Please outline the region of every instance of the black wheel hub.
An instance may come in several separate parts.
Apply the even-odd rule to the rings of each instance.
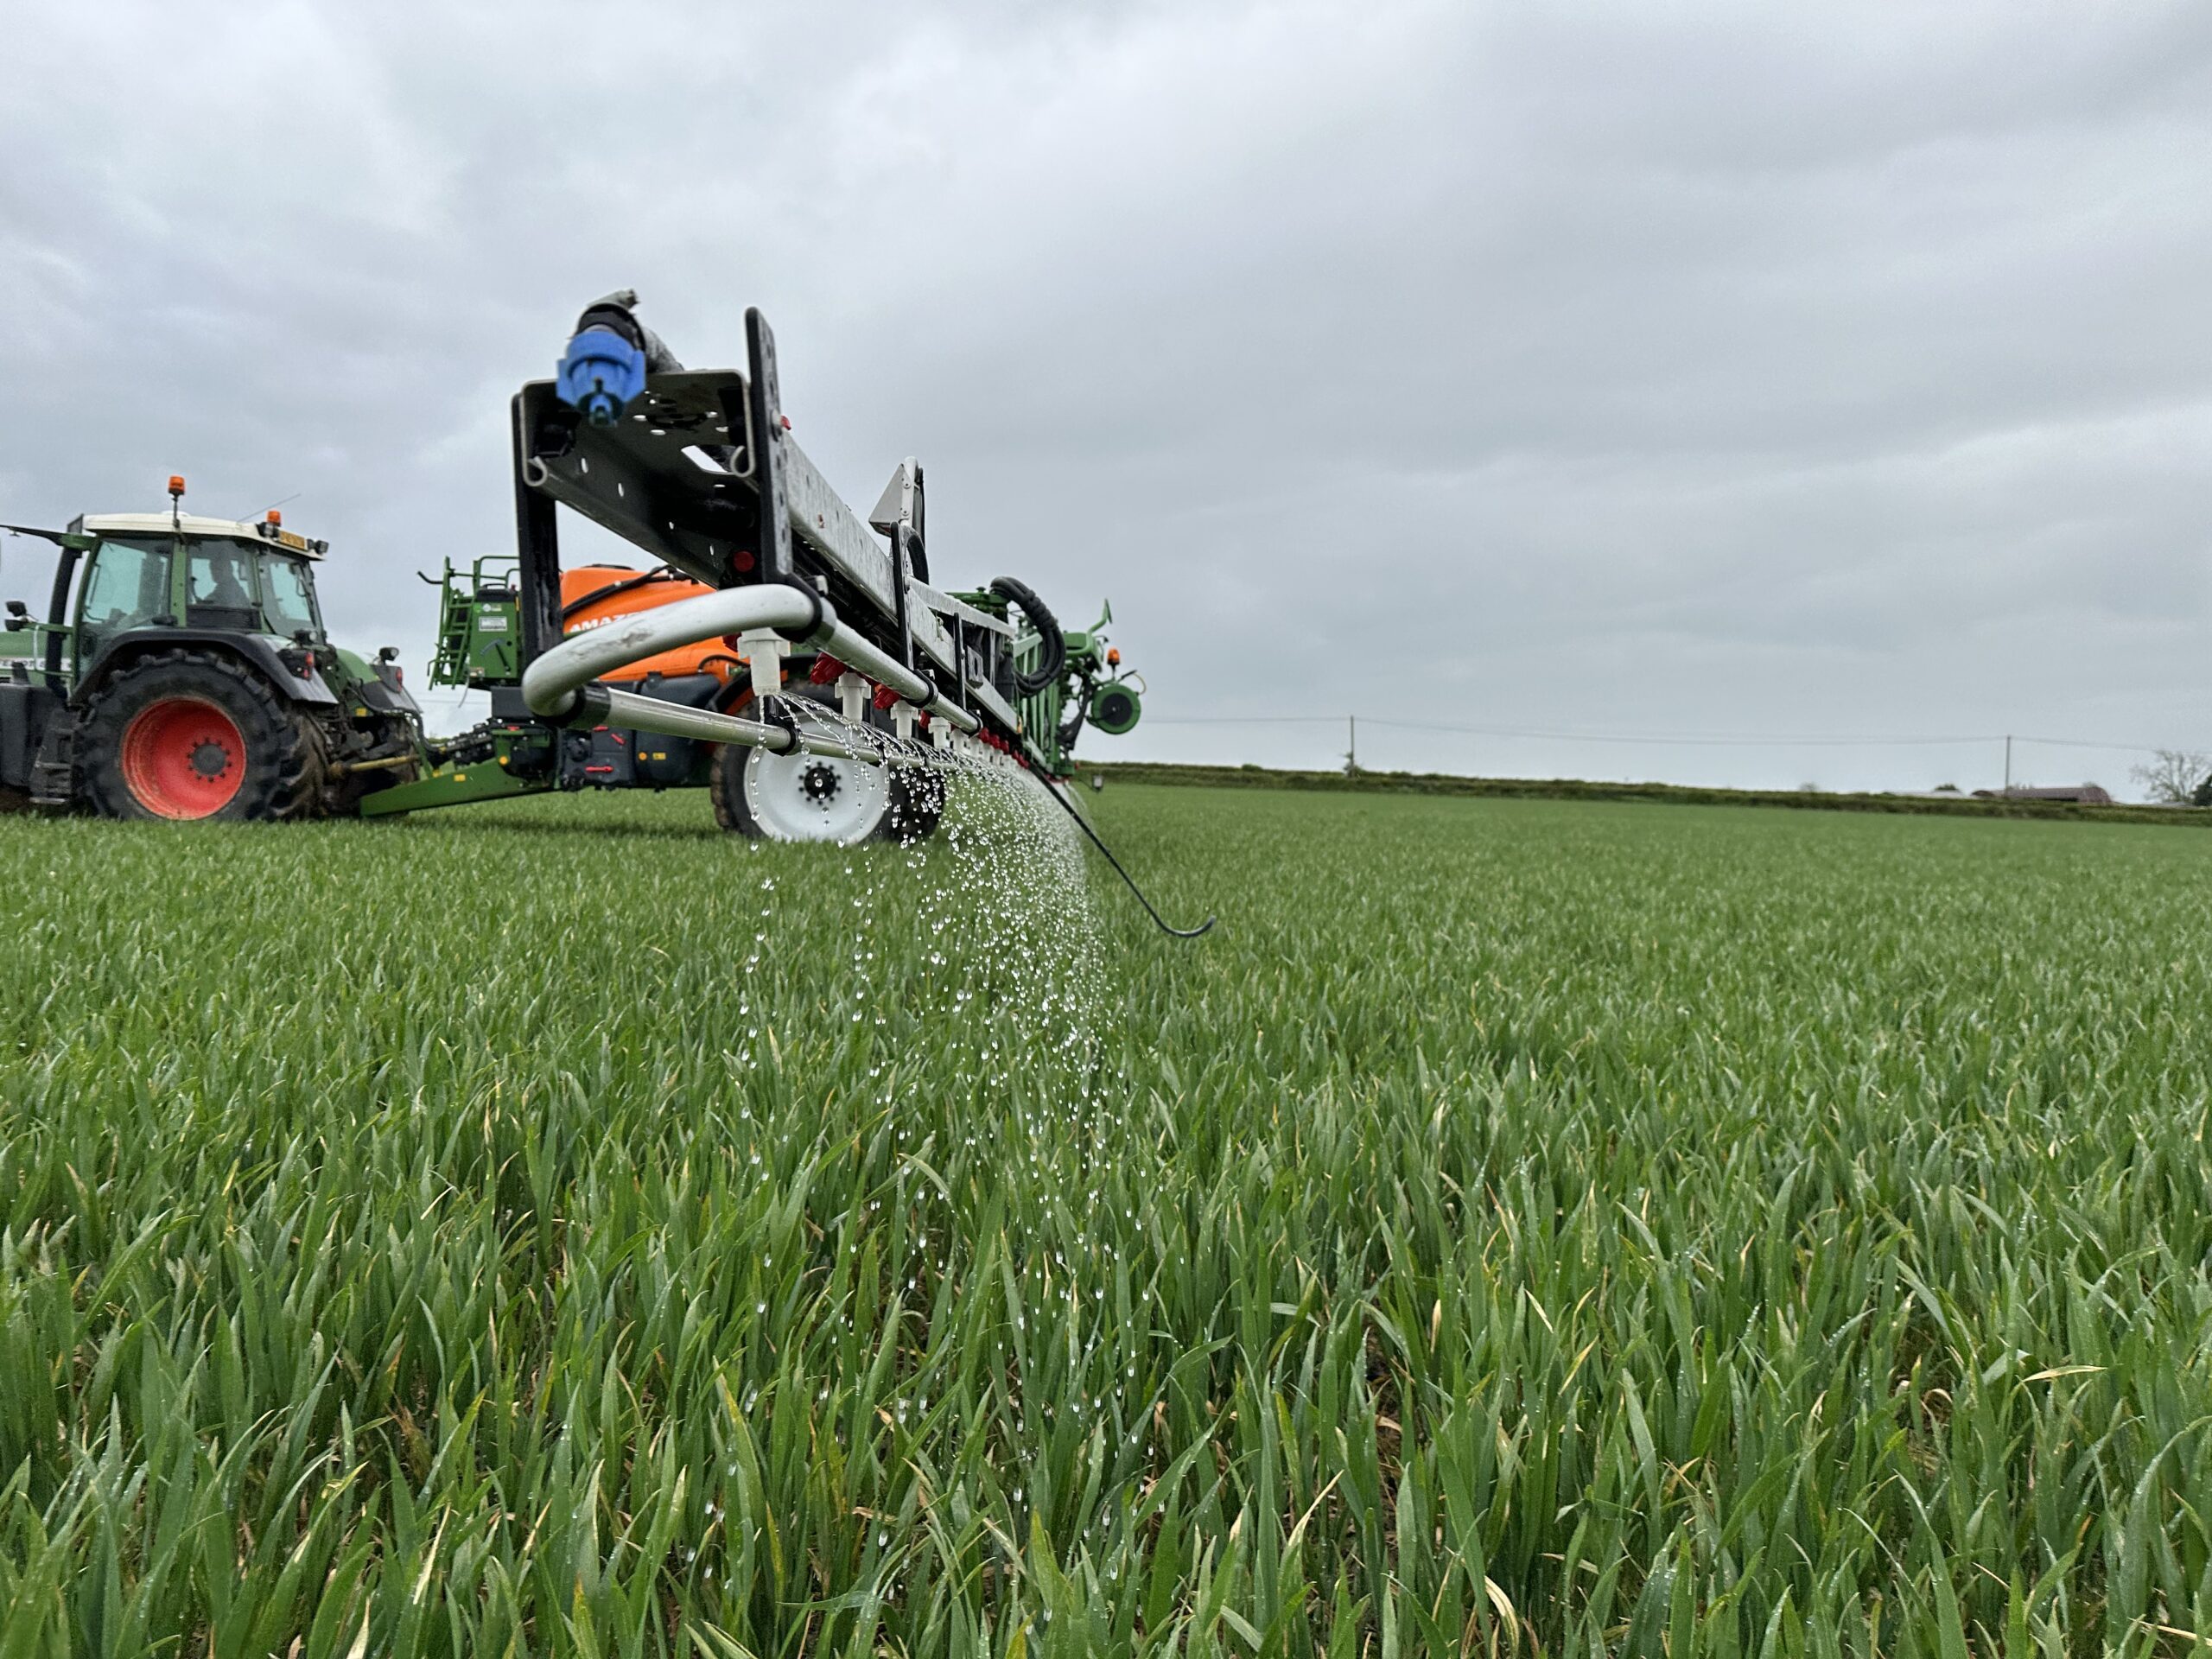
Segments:
[[[213,779],[219,777],[227,768],[230,760],[229,753],[220,745],[212,741],[203,741],[193,748],[189,762],[194,771],[200,777]]]
[[[836,769],[826,763],[817,761],[804,769],[800,780],[802,792],[808,802],[815,805],[825,805],[835,798],[841,786],[841,780]]]

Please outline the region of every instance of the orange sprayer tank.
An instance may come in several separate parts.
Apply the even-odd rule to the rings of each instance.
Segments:
[[[585,565],[561,572],[562,635],[572,636],[626,615],[715,591],[669,571],[641,572],[619,566]],[[640,680],[655,672],[665,677],[708,672],[726,682],[738,671],[728,645],[720,639],[712,639],[629,664],[608,680],[619,683]]]

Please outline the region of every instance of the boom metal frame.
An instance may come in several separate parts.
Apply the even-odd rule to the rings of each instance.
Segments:
[[[532,715],[563,725],[607,724],[788,753],[797,747],[878,760],[892,751],[800,734],[788,719],[753,720],[682,707],[597,683],[597,678],[671,648],[723,636],[747,663],[763,714],[782,690],[782,658],[792,650],[825,652],[887,692],[902,735],[923,715],[1044,766],[1049,759],[994,681],[1015,647],[1012,624],[927,584],[919,465],[903,461],[868,521],[845,505],[798,443],[781,410],[773,334],[758,308],[747,310],[747,370],[686,370],[631,314],[632,294],[602,300],[582,318],[558,379],[527,383],[512,402],[524,702]],[[718,594],[664,607],[563,642],[556,505],[566,506]]]

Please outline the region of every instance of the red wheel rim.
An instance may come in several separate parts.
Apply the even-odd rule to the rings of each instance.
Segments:
[[[162,698],[143,709],[131,720],[124,734],[120,762],[124,782],[139,805],[156,816],[175,819],[203,818],[219,811],[235,797],[243,781],[246,760],[244,741],[233,720],[218,706],[200,697]]]

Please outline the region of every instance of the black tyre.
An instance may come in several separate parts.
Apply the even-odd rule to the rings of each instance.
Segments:
[[[885,838],[906,845],[929,839],[938,830],[946,807],[948,780],[944,773],[924,767],[899,767],[891,773],[891,809],[881,833]]]
[[[94,809],[107,817],[127,819],[287,820],[317,817],[324,808],[323,747],[311,719],[284,701],[257,672],[232,658],[206,651],[172,650],[145,657],[118,671],[93,696],[77,736],[82,790]]]

